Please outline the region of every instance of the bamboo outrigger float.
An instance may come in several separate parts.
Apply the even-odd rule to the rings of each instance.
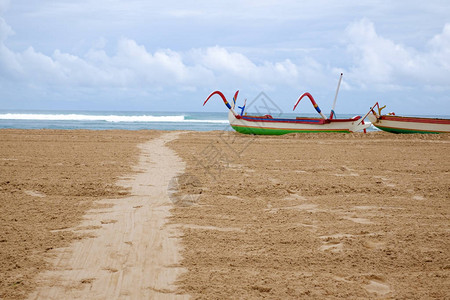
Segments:
[[[354,132],[366,129],[371,124],[365,124],[363,119],[360,122],[361,116],[357,116],[349,119],[339,119],[333,118],[335,115],[334,108],[342,76],[342,73],[329,119],[324,116],[319,107],[310,93],[304,93],[297,101],[293,109],[294,111],[301,99],[305,97],[309,98],[312,104],[322,118],[309,118],[305,117],[289,118],[274,118],[270,115],[258,116],[244,114],[245,104],[241,107],[242,110],[240,114],[237,114],[234,109],[239,91],[235,93],[231,105],[221,91],[212,92],[205,101],[203,105],[214,95],[220,96],[229,110],[228,117],[231,127],[238,132],[246,134],[269,135],[281,135],[289,133],[302,132]]]
[[[428,133],[432,134],[445,133],[450,133],[450,119],[436,118],[413,117],[397,116],[393,113],[390,113],[386,115],[381,115],[381,110],[386,107],[384,106],[380,108],[378,102],[369,110],[369,111],[366,115],[373,125],[381,130],[394,133]],[[375,107],[377,107],[377,111],[375,111]]]

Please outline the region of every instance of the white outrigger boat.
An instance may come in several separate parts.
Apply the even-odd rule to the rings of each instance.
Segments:
[[[384,106],[380,108],[378,102],[369,110],[369,111],[366,115],[373,125],[381,130],[394,133],[428,133],[432,134],[445,133],[450,133],[450,119],[436,118],[414,117],[398,116],[393,113],[390,113],[386,115],[381,115],[381,110],[386,107]],[[375,107],[377,107],[377,111],[375,111]]]
[[[320,114],[321,118],[296,117],[297,118],[274,118],[270,115],[265,115],[261,116],[244,114],[245,103],[240,114],[236,113],[234,109],[239,91],[236,92],[233,98],[232,104],[229,103],[224,95],[219,91],[212,92],[205,101],[203,105],[214,95],[220,96],[229,110],[228,117],[231,127],[238,132],[246,134],[269,135],[281,135],[289,133],[302,132],[354,132],[366,129],[371,124],[365,124],[360,115],[347,119],[339,119],[333,118],[335,115],[334,108],[342,76],[341,74],[332,110],[329,118],[325,117],[310,93],[304,93],[297,101],[293,109],[294,111],[302,97],[308,97],[318,113]]]

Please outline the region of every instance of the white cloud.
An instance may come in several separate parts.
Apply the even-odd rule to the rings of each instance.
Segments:
[[[224,48],[218,46],[201,49],[192,49],[185,52],[178,52],[167,49],[162,49],[152,52],[132,39],[123,38],[118,41],[117,48],[114,54],[108,55],[104,49],[107,40],[101,37],[86,54],[82,56],[63,52],[57,49],[50,56],[36,51],[32,46],[21,52],[16,52],[8,48],[5,43],[8,37],[13,34],[12,28],[0,17],[0,60],[3,76],[19,82],[46,85],[98,87],[153,88],[165,88],[176,87],[182,90],[192,90],[197,87],[227,84],[232,85],[242,81],[260,86],[268,86],[278,84],[287,84],[295,82],[298,77],[298,68],[289,60],[274,62],[267,61],[257,64],[241,53],[231,52]]]
[[[437,35],[432,38],[429,44],[431,50],[430,54],[434,60],[440,62],[445,69],[450,70],[450,22],[444,26],[442,33]]]
[[[0,44],[0,62],[3,68],[3,76],[44,85],[57,85],[92,87],[114,87],[153,89],[175,88],[181,90],[194,90],[198,88],[214,86],[223,86],[231,88],[235,86],[252,86],[256,89],[269,89],[282,86],[290,87],[298,90],[300,86],[304,87],[334,85],[335,76],[342,70],[346,73],[344,86],[360,89],[409,89],[419,84],[440,89],[450,87],[450,24],[446,25],[441,33],[434,36],[427,45],[426,52],[421,52],[380,36],[376,31],[373,23],[366,19],[351,24],[346,28],[347,42],[347,49],[351,56],[352,66],[326,66],[306,52],[295,64],[291,59],[256,62],[240,52],[231,51],[219,46],[189,50],[185,52],[162,49],[151,52],[134,40],[125,38],[119,40],[114,54],[108,55],[104,49],[107,40],[101,38],[85,55],[80,56],[55,50],[51,56],[36,51],[32,46],[22,52],[15,52],[6,47],[5,41],[13,32],[10,26],[0,18],[0,29],[3,39]]]
[[[372,22],[366,19],[348,25],[346,32],[348,43],[348,50],[352,57],[353,65],[350,69],[349,78],[354,84],[364,88],[393,89],[407,89],[425,85],[433,86],[439,89],[450,86],[450,24],[445,25],[442,33],[437,35],[430,40],[428,49],[424,51],[420,51],[395,42],[378,35]]]
[[[379,92],[429,89],[444,91],[450,90],[450,24],[446,24],[440,33],[433,27],[433,34],[422,37],[422,47],[409,43],[410,38],[402,39],[386,30],[387,25],[381,21],[373,22],[367,18],[349,24],[346,17],[336,26],[336,19],[326,23],[318,4],[298,4],[294,1],[286,1],[286,9],[276,1],[245,1],[236,9],[230,4],[196,4],[188,10],[185,4],[174,5],[156,4],[153,10],[147,9],[150,2],[134,1],[126,4],[113,0],[105,11],[103,1],[83,0],[81,6],[66,1],[56,3],[47,1],[35,11],[24,9],[28,3],[22,2],[23,17],[31,16],[34,21],[44,22],[51,31],[59,26],[45,20],[70,18],[82,20],[87,16],[86,22],[74,23],[76,37],[58,39],[53,37],[47,39],[41,35],[35,40],[13,36],[12,28],[0,16],[0,77],[19,86],[36,86],[51,93],[55,85],[62,96],[66,90],[82,88],[96,95],[106,91],[112,95],[117,88],[143,94],[155,90],[174,95],[178,91],[198,92],[217,88],[233,90],[239,88],[290,93],[289,97],[305,91],[321,94],[324,98],[333,96],[338,74],[344,72],[343,90],[363,91],[372,90]],[[350,6],[333,4],[325,13],[331,15],[336,11],[345,14]],[[29,29],[20,18],[14,21],[18,33],[25,34]],[[108,26],[109,33],[94,27],[96,23]],[[375,0],[371,4],[384,13],[390,5],[378,7]],[[6,9],[8,1],[0,0],[0,13]],[[122,31],[122,23],[132,26],[132,31]],[[86,4],[94,4],[94,13],[86,10]],[[166,32],[160,25],[171,24]],[[76,47],[78,42],[92,47]],[[211,29],[203,31],[205,24],[211,25]],[[132,37],[117,40],[117,36]],[[238,18],[231,12],[237,9]],[[142,26],[137,19],[145,20]],[[27,49],[20,45],[31,45]],[[298,10],[303,13],[297,18]],[[162,43],[166,48],[158,48]],[[343,43],[337,44],[340,37]],[[311,18],[317,21],[309,23]]]
[[[224,48],[217,46],[204,49],[191,50],[191,54],[194,58],[195,64],[209,70],[214,73],[217,78],[226,83],[233,83],[238,85],[243,83],[256,85],[257,87],[276,85],[290,85],[298,81],[298,67],[288,59],[276,62],[265,61],[259,64],[255,63],[242,53],[230,51]]]
[[[2,43],[10,36],[14,34],[14,32],[10,26],[6,23],[4,19],[0,17],[0,42],[2,42]]]

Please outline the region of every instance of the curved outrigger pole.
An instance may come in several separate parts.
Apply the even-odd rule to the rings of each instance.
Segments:
[[[302,98],[306,96],[307,97],[309,98],[312,104],[316,110],[321,116],[323,119],[327,119],[326,118],[321,111],[321,110],[315,101],[313,97],[310,93],[306,92],[301,96],[300,97],[297,101],[293,109],[294,111],[297,106]]]
[[[215,91],[208,96],[203,105],[204,106],[211,97],[216,94],[220,96],[227,107],[235,116],[237,115],[234,109],[239,90],[237,90],[233,98],[233,106],[231,106],[229,102],[226,99],[226,98],[223,93],[219,91]]]
[[[320,114],[323,119],[327,119],[323,114],[312,96],[310,93],[306,92],[298,99],[293,109],[294,111],[295,109],[302,98],[306,96],[307,97],[309,98],[312,104],[318,113]],[[335,95],[329,119],[332,120],[330,119],[336,118],[336,115],[334,110],[336,105],[337,95],[338,97],[339,90],[343,75],[343,73],[341,73]]]

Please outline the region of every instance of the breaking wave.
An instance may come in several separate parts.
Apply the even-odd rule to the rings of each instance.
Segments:
[[[29,120],[52,121],[93,121],[116,122],[165,122],[169,123],[173,122],[182,123],[184,122],[189,123],[210,123],[227,124],[229,120],[215,120],[193,119],[186,119],[184,115],[163,116],[143,115],[97,115],[75,114],[35,114],[13,113],[7,113],[5,114],[0,114],[0,119],[7,120]]]

